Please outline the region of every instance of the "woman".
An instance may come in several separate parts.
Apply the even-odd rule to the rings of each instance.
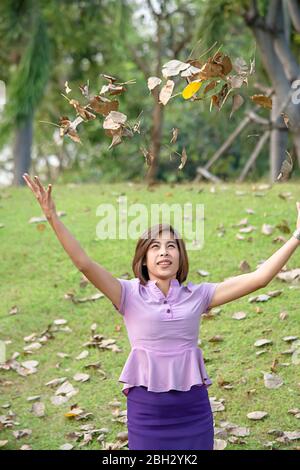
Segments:
[[[51,195],[51,184],[46,191],[36,175],[33,182],[27,173],[22,176],[35,195],[59,240],[77,268],[106,296],[110,299],[115,308],[123,315],[132,349],[118,381],[125,383],[122,391],[127,398],[128,447],[133,450],[212,450],[214,441],[213,417],[207,390],[212,383],[207,374],[201,350],[197,345],[200,318],[201,314],[212,308],[242,297],[267,285],[283,267],[300,243],[300,202],[296,203],[298,212],[297,228],[290,239],[255,271],[237,276],[219,283],[183,284],[188,274],[188,259],[184,242],[170,224],[159,224],[146,230],[137,243],[132,268],[136,277],[130,280],[116,278],[89,257],[59,219]]]

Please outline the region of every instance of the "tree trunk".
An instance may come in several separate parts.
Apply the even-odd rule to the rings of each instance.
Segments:
[[[282,163],[285,160],[288,140],[288,130],[284,123],[283,119],[279,112],[282,101],[276,94],[272,101],[273,103],[271,113],[271,119],[273,127],[272,126],[270,141],[270,182],[272,183],[276,181],[279,174]]]
[[[13,150],[14,156],[14,172],[13,185],[18,186],[26,184],[22,176],[25,172],[29,173],[30,168],[31,164],[31,150],[33,134],[33,114],[27,118],[27,119],[16,131],[14,146]]]
[[[287,145],[288,130],[292,133],[298,158],[300,164],[300,143],[297,142],[297,137],[300,132],[300,105],[293,103],[291,99],[287,100],[291,93],[291,83],[300,73],[299,65],[291,49],[289,42],[289,35],[286,28],[289,28],[289,22],[285,17],[288,12],[281,0],[270,0],[268,6],[268,12],[265,17],[259,16],[256,6],[256,2],[252,2],[252,6],[244,16],[246,22],[252,31],[256,39],[259,50],[260,49],[262,62],[275,90],[271,118],[275,129],[272,128],[270,146],[270,181],[275,181],[279,173],[280,167],[282,162],[285,158],[285,152]],[[288,129],[286,129],[281,116],[281,112],[285,112],[289,118]],[[294,8],[296,8],[296,3],[290,1]],[[300,14],[300,9],[298,4],[298,11]]]

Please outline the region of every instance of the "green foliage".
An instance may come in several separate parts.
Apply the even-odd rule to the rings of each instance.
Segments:
[[[8,137],[11,130],[15,127],[20,127],[27,118],[32,115],[43,97],[45,87],[49,78],[50,62],[50,47],[46,25],[40,12],[38,11],[31,11],[33,31],[32,36],[23,56],[15,72],[12,77],[8,87],[8,92],[7,105],[5,109],[5,114],[4,127],[1,131],[1,137],[0,144],[4,144]]]

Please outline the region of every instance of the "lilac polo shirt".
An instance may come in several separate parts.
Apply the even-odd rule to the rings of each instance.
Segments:
[[[199,327],[201,314],[206,312],[218,283],[205,282],[198,284],[188,282],[186,286],[182,284],[176,279],[171,280],[167,296],[161,291],[154,280],[149,280],[145,287],[141,284],[139,278],[128,280],[118,278],[122,286],[121,303],[119,309],[113,304],[116,310],[123,316],[131,346],[131,350],[118,381],[124,383],[122,393],[127,397],[130,387],[143,385],[153,392],[163,392],[173,389],[181,391],[188,391],[192,385],[203,385],[207,387],[212,384],[206,370],[201,350],[198,346]]]

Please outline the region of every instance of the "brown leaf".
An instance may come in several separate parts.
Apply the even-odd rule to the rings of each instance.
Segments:
[[[183,147],[181,158],[181,162],[178,168],[179,170],[183,169],[184,166],[187,160],[187,155],[185,147]]]
[[[154,157],[151,151],[149,151],[146,149],[142,147],[140,149],[143,154],[144,157],[146,162],[147,166],[151,166],[154,159]]]
[[[91,99],[89,103],[89,107],[95,112],[104,115],[102,116],[106,116],[112,111],[117,111],[119,107],[119,103],[116,99],[112,101],[107,98],[103,97],[99,95],[96,95]]]
[[[79,102],[76,100],[72,99],[71,98],[70,103],[74,108],[79,115],[85,120],[92,120],[96,118],[96,115],[87,110],[86,107],[81,106]]]
[[[231,118],[234,112],[238,110],[242,105],[244,103],[244,99],[241,95],[237,94],[238,95],[233,95],[232,100],[232,107],[231,112],[229,117]]]
[[[173,128],[172,131],[172,137],[170,143],[171,144],[177,143],[176,142],[178,137],[179,129],[177,128]]]
[[[277,180],[283,182],[288,180],[291,173],[293,169],[293,160],[289,152],[286,152],[288,156],[289,157],[285,160],[283,162],[281,166],[280,172],[277,178]]]
[[[251,100],[256,104],[268,109],[272,109],[272,100],[271,98],[264,95],[258,94],[251,96]]]

